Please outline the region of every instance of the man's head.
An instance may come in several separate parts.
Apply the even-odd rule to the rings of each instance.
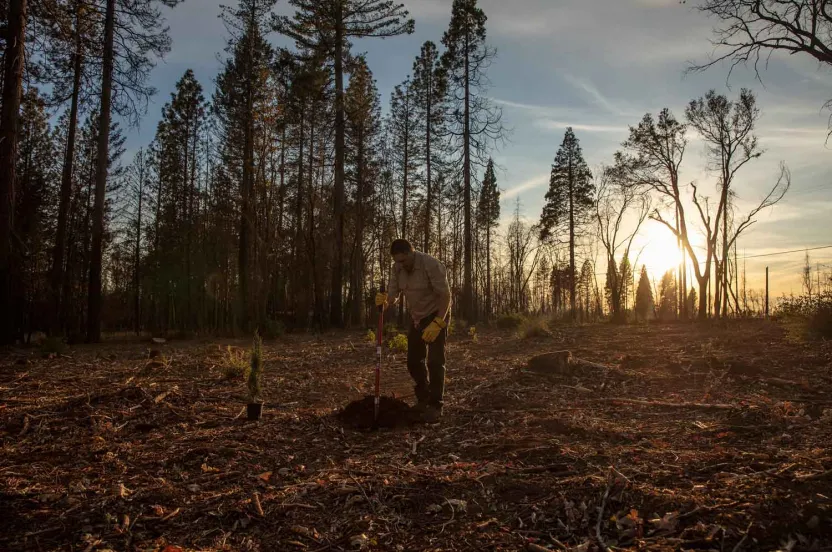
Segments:
[[[396,239],[391,246],[390,252],[396,264],[402,267],[409,272],[413,270],[415,260],[415,256],[413,246],[406,239]]]

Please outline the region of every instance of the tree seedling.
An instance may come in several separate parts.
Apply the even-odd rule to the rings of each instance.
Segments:
[[[392,351],[397,352],[406,353],[408,349],[408,345],[407,336],[403,334],[398,334],[389,340],[388,344],[388,348]]]
[[[255,332],[254,340],[251,355],[249,375],[247,380],[248,394],[247,416],[249,420],[255,421],[261,418],[263,404],[261,398],[262,389],[261,386],[262,366],[262,341],[259,335],[259,332]]]

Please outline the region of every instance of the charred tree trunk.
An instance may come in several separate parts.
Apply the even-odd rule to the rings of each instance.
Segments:
[[[428,71],[427,104],[426,117],[426,206],[424,228],[424,247],[423,251],[428,254],[430,253],[430,225],[432,206],[432,184],[431,173],[432,165],[431,152],[432,110],[432,96],[433,78],[432,71]]]
[[[140,151],[139,171],[137,219],[136,224],[136,239],[134,253],[134,303],[135,325],[135,333],[139,336],[141,328],[140,287],[140,266],[142,214],[144,187],[144,157]]]
[[[101,338],[102,282],[102,272],[105,199],[109,159],[109,145],[111,114],[111,101],[114,59],[114,33],[116,0],[107,0],[105,21],[105,37],[103,59],[103,71],[101,92],[97,161],[97,166],[93,220],[92,241],[89,282],[87,342],[99,342]]]
[[[570,263],[569,283],[571,318],[575,321],[576,315],[576,283],[575,248],[575,229],[574,206],[574,176],[571,156],[570,158],[569,165],[568,189],[569,199],[569,235],[570,241],[569,245]]]
[[[295,219],[295,237],[293,251],[293,268],[294,272],[293,281],[293,298],[296,323],[300,325],[305,319],[307,313],[304,307],[306,302],[301,300],[301,296],[306,293],[303,287],[300,254],[300,247],[303,240],[303,203],[304,181],[304,165],[305,161],[304,154],[305,139],[304,135],[305,125],[305,103],[300,108],[299,151],[296,176],[297,180]]]
[[[286,145],[287,125],[284,123],[282,130],[280,157],[279,174],[278,208],[275,235],[275,243],[280,244],[284,237],[283,232],[285,201],[286,197],[285,176],[285,161]],[[285,299],[285,283],[284,278],[287,271],[280,264],[280,255],[276,254],[274,269],[276,277],[277,285],[275,301],[275,310],[280,312],[284,310],[286,306]]]
[[[470,120],[470,62],[469,58],[470,46],[470,37],[466,33],[465,44],[465,50],[466,54],[464,66],[465,89],[464,96],[463,162],[464,200],[464,270],[463,293],[463,311],[465,319],[470,323],[476,323],[476,316],[474,310],[473,287],[473,275],[472,226],[471,185]]]
[[[307,249],[309,256],[310,271],[313,276],[313,285],[307,287],[307,294],[311,294],[311,301],[307,301],[307,305],[313,305],[313,313],[312,318],[318,327],[322,329],[324,316],[319,307],[322,300],[321,296],[323,292],[318,285],[318,257],[315,253],[315,222],[314,205],[316,189],[315,182],[315,151],[316,119],[314,107],[311,111],[309,125],[310,129],[308,163],[309,217],[308,237],[310,245]],[[323,156],[323,147],[321,151]]]
[[[73,56],[73,85],[68,125],[67,139],[63,164],[55,244],[53,250],[51,276],[51,307],[50,332],[54,334],[60,333],[65,321],[61,320],[62,284],[63,286],[67,227],[68,216],[71,198],[77,128],[83,59],[80,26],[80,7],[76,4],[76,19],[75,30],[76,34],[75,49]]]
[[[334,244],[330,304],[330,323],[336,327],[343,327],[342,291],[344,232],[344,214],[345,192],[344,185],[345,143],[345,128],[343,66],[344,31],[343,16],[343,7],[340,1],[337,5],[338,12],[335,27],[335,57],[334,61],[335,83],[335,161],[334,184]]]
[[[492,315],[492,310],[493,306],[492,301],[491,261],[491,228],[487,226],[486,233],[486,311],[486,319],[490,319]]]
[[[19,263],[16,259],[16,246],[14,242],[14,221],[16,176],[15,172],[17,152],[19,111],[21,98],[25,50],[24,45],[27,20],[27,0],[10,0],[8,7],[8,16],[6,32],[6,49],[4,53],[4,64],[2,102],[2,112],[0,116],[0,302],[8,310],[4,316],[0,317],[0,344],[13,343],[17,337],[22,304],[19,299]]]
[[[353,249],[351,288],[353,297],[351,319],[352,324],[359,327],[364,324],[364,304],[363,300],[364,266],[363,240],[364,234],[364,172],[364,143],[363,134],[359,129],[356,150],[356,171],[357,193],[356,203],[357,207],[355,245]]]
[[[728,271],[729,265],[729,256],[730,254],[728,242],[728,212],[729,204],[728,187],[726,184],[723,193],[724,208],[723,206],[722,251],[722,313],[724,318],[728,315],[729,296],[729,275]]]

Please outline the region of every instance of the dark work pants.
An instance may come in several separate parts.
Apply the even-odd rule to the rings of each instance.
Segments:
[[[407,364],[409,372],[415,383],[415,392],[418,402],[441,407],[443,402],[445,379],[445,347],[447,332],[447,328],[442,329],[435,341],[427,345],[422,338],[422,333],[430,324],[436,316],[432,315],[422,320],[418,325],[412,324],[408,334],[408,347]],[[427,358],[427,368],[424,362]]]

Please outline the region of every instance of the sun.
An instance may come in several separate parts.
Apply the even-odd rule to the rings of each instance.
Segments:
[[[646,266],[648,274],[653,282],[657,283],[667,271],[671,270],[675,271],[682,261],[682,255],[675,236],[667,228],[655,221],[648,221],[634,241],[631,251],[631,258],[634,264],[634,271],[637,279],[642,265]]]

